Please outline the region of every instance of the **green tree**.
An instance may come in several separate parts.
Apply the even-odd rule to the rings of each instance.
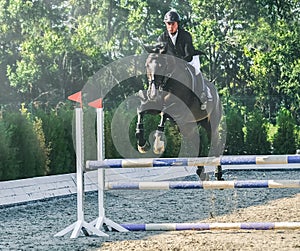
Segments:
[[[167,144],[166,147],[165,145],[166,149],[163,156],[166,157],[178,157],[179,155],[181,145],[182,141],[182,138],[179,131],[178,126],[172,123],[167,122],[165,126],[165,135]]]
[[[111,125],[114,112],[113,110],[109,110],[111,111],[106,111],[105,114],[104,119],[105,117],[104,124],[104,131],[105,131],[104,135],[105,139],[105,158],[111,159],[114,158],[121,158],[124,156],[120,156],[115,147],[111,132]],[[126,116],[125,113],[124,116]]]
[[[195,42],[198,48],[205,52],[207,57],[202,59],[202,69],[210,80],[214,80],[221,91],[225,87],[233,98],[242,105],[252,108],[254,104],[259,105],[264,114],[270,119],[274,118],[279,108],[278,104],[284,103],[287,108],[292,110],[293,114],[299,118],[299,97],[300,93],[299,86],[299,45],[298,41],[300,37],[299,26],[299,7],[298,2],[293,0],[283,1],[270,1],[266,0],[254,1],[234,1],[230,0],[224,1],[215,0],[213,1],[190,1],[193,9],[191,17],[193,25],[189,28],[193,33]]]
[[[233,105],[229,105],[231,106],[226,108],[226,114],[227,132],[226,141],[225,152],[223,153],[230,155],[236,155],[243,154],[245,153],[244,140],[244,131],[243,133],[244,122],[243,117],[241,113],[241,109],[238,107]]]
[[[15,148],[11,148],[11,134],[7,131],[7,126],[4,120],[1,117],[0,122],[0,180],[8,180],[13,179],[18,175],[17,170],[16,156]]]
[[[42,120],[42,127],[44,134],[45,140],[45,144],[50,148],[49,159],[51,160],[49,164],[49,174],[60,174],[64,173],[75,172],[75,152],[73,143],[72,132],[72,126],[73,112],[70,106],[66,105],[62,105],[56,109],[46,112],[41,109],[34,110],[35,115]]]
[[[296,135],[295,131],[296,127],[295,120],[290,111],[284,108],[282,108],[278,113],[276,126],[277,124],[277,132],[274,136],[273,143],[274,154],[294,154],[296,151]]]
[[[50,150],[49,145],[47,145],[46,141],[45,136],[42,125],[43,123],[41,119],[36,117],[35,118],[33,122],[33,129],[37,138],[38,144],[38,149],[40,152],[41,163],[43,163],[42,169],[43,171],[42,175],[44,175],[48,174],[50,170],[49,171],[50,158],[49,160]],[[38,167],[38,169],[36,171],[37,174],[41,175],[40,172],[40,167]]]
[[[16,168],[13,172],[16,176],[13,178],[26,178],[30,177],[46,175],[48,170],[48,162],[47,153],[41,147],[41,142],[40,142],[33,124],[25,115],[18,113],[11,113],[9,114],[4,114],[4,119],[8,129],[7,130],[9,135],[11,135],[10,148],[15,149],[15,153],[16,159],[14,160],[16,164],[8,168]]]
[[[250,155],[269,154],[270,154],[270,151],[271,147],[270,142],[267,141],[267,132],[266,121],[262,114],[260,110],[256,109],[247,114],[247,120],[245,124],[246,133],[245,134],[245,152]]]
[[[257,24],[253,24],[253,30],[249,31],[251,42],[248,41],[248,50],[245,46],[245,53],[251,57],[253,61],[250,71],[253,77],[253,81],[249,82],[249,86],[253,91],[257,98],[258,103],[261,105],[261,109],[270,117],[274,117],[282,103],[295,114],[299,114],[299,99],[300,91],[298,83],[300,78],[299,65],[299,57],[297,56],[300,52],[299,43],[296,42],[295,37],[300,37],[299,28],[288,24],[281,20],[271,25],[263,19],[260,19]]]

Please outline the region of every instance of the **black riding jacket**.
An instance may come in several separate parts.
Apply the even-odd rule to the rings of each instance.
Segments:
[[[158,38],[158,42],[163,42],[168,44],[168,51],[170,54],[182,59],[188,62],[192,61],[193,55],[195,54],[195,50],[193,45],[192,43],[192,39],[191,34],[183,29],[179,28],[178,30],[178,34],[175,45],[173,43],[171,39],[167,30],[162,33]]]

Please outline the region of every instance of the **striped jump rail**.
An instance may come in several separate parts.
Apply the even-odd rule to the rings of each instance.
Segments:
[[[241,155],[239,156],[232,156],[210,157],[184,158],[153,158],[131,159],[106,159],[102,161],[96,161],[90,160],[86,162],[86,169],[91,170],[102,168],[146,168],[155,167],[178,166],[203,166],[234,165],[260,165],[283,164],[300,164],[300,155],[271,155],[261,156]]]
[[[105,190],[161,190],[184,189],[228,189],[251,188],[300,188],[300,180],[237,180],[233,181],[172,181],[150,182],[105,182]]]
[[[300,222],[240,222],[238,223],[168,223],[146,224],[121,224],[121,226],[130,231],[172,231],[193,230],[199,231],[224,230],[300,230]]]

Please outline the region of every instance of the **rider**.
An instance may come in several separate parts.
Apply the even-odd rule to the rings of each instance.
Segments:
[[[164,17],[164,21],[166,26],[166,30],[158,37],[158,42],[167,43],[168,51],[173,55],[186,61],[190,64],[194,66],[195,73],[196,75],[200,74],[200,67],[199,56],[194,56],[197,54],[192,42],[192,37],[190,33],[179,26],[181,19],[179,15],[175,10],[171,10],[166,13]],[[201,95],[202,109],[206,108],[207,99],[204,89]]]
[[[170,10],[172,11],[167,12],[164,17],[164,21],[166,26],[166,30],[159,36],[158,40],[159,42],[163,42],[168,44],[168,49],[171,54],[188,62],[191,62],[195,53],[195,50],[192,42],[192,38],[191,34],[187,31],[179,27],[179,23],[181,19],[179,15],[176,11]]]

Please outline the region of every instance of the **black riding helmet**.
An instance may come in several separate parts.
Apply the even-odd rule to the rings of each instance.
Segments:
[[[179,15],[176,11],[170,11],[166,13],[164,17],[164,22],[180,22],[181,19]]]

